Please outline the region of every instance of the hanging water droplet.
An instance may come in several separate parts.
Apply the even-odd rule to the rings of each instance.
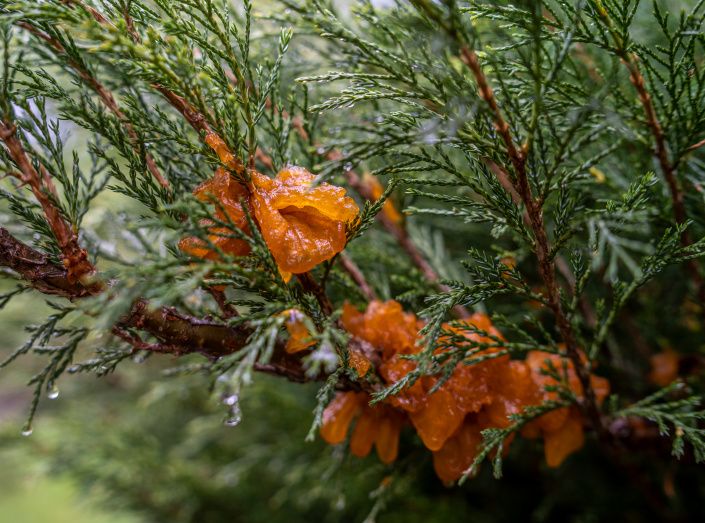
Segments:
[[[235,426],[239,424],[242,418],[242,415],[238,404],[236,402],[232,407],[228,417],[224,421],[225,426]]]
[[[291,9],[289,8],[287,8],[284,10],[285,14],[289,14],[291,11]]]
[[[379,116],[378,118],[377,116],[376,122],[378,123],[382,123],[384,120],[385,119],[381,116]]]
[[[351,170],[353,166],[351,162],[347,162],[344,166],[345,171],[349,171]]]
[[[322,147],[320,148],[318,148],[316,152],[317,152],[317,154],[321,155],[325,153],[325,149]]]
[[[32,434],[33,430],[32,426],[30,425],[23,428],[22,433],[23,436],[29,436]]]
[[[46,396],[50,399],[56,399],[59,395],[59,391],[58,387],[52,386],[49,390]]]
[[[239,400],[239,396],[236,394],[234,394],[223,399],[223,403],[227,405],[232,406],[237,404]]]

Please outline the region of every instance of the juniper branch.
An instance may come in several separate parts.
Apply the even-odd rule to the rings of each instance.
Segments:
[[[86,251],[79,245],[77,234],[66,221],[52,200],[57,200],[57,193],[51,177],[43,166],[39,163],[39,168],[42,174],[37,173],[26,153],[20,140],[17,135],[17,127],[9,121],[8,115],[4,115],[0,125],[0,138],[7,148],[7,152],[19,169],[19,173],[14,171],[11,173],[17,176],[23,184],[29,185],[35,197],[41,206],[47,220],[61,250],[64,261],[69,269],[70,277],[82,282],[87,290],[93,293],[98,292],[103,289],[103,285],[97,278],[97,270],[88,259]]]
[[[68,65],[75,70],[80,78],[95,91],[105,106],[122,121],[125,128],[129,136],[135,143],[139,143],[139,138],[133,129],[126,116],[120,109],[111,92],[106,89],[95,77],[67,54],[65,49],[60,42],[46,33],[37,29],[28,23],[20,21],[16,23],[17,26],[27,30],[38,38],[44,41],[59,55],[64,57]],[[145,159],[148,169],[161,186],[168,187],[169,185],[161,173],[155,161],[149,153],[145,153]],[[139,151],[135,146],[132,150]]]
[[[543,219],[543,209],[534,197],[528,182],[525,149],[516,147],[509,128],[496,102],[492,89],[488,83],[475,52],[465,43],[460,44],[460,58],[470,70],[478,86],[479,95],[492,110],[494,125],[505,146],[507,155],[514,169],[515,179],[510,181],[524,204],[530,220],[535,239],[535,250],[542,279],[546,288],[546,296],[551,310],[556,320],[557,326],[566,345],[568,355],[573,363],[582,386],[585,399],[585,409],[595,430],[604,438],[608,437],[594,391],[590,383],[589,370],[582,361],[572,325],[562,308],[555,280],[555,266],[550,257],[550,250]],[[422,10],[427,7],[425,2],[418,0],[414,3],[422,5]],[[434,10],[428,9],[428,13],[435,14]],[[458,37],[457,33],[451,35]]]
[[[447,292],[451,289],[437,281],[441,278],[415,246],[404,229],[396,224],[382,211],[375,216],[385,230],[392,235],[409,258],[413,265],[420,269],[426,280],[435,285],[443,292]],[[363,182],[353,169],[344,169],[343,174],[349,186],[353,189],[365,200],[374,203],[375,199],[369,186]],[[306,142],[310,139],[300,120],[294,119],[292,125]],[[467,318],[471,315],[465,307],[457,305],[452,308],[460,318]],[[326,158],[331,161],[339,160],[343,157],[339,151],[332,149],[327,153]],[[316,142],[316,146],[322,145]]]
[[[629,79],[636,91],[646,117],[646,122],[654,141],[654,154],[657,158],[668,187],[673,207],[674,218],[678,226],[687,223],[687,216],[685,208],[683,191],[679,184],[676,176],[679,160],[672,161],[669,157],[668,148],[664,131],[656,113],[652,99],[638,65],[639,58],[635,52],[629,52],[626,41],[616,32],[608,13],[599,0],[591,0],[595,12],[608,30],[615,44],[615,52],[624,66],[628,69],[630,74]],[[705,283],[701,274],[699,262],[694,258],[686,261],[686,267],[695,288],[695,293],[701,306],[701,313],[705,320]],[[681,243],[683,247],[689,247],[694,243],[688,228],[683,228],[681,236]],[[696,149],[701,144],[696,144],[686,150]]]
[[[199,353],[212,360],[235,352],[245,347],[253,331],[246,325],[230,326],[210,320],[195,318],[168,307],[151,307],[145,300],[138,300],[126,314],[122,316],[114,327],[121,330],[136,329],[146,332],[157,339],[159,343],[146,343],[133,336],[130,342],[137,349],[180,356],[192,353]],[[0,265],[10,268],[41,292],[75,300],[87,298],[92,294],[78,281],[71,282],[67,269],[51,263],[45,256],[14,238],[6,229],[0,227]],[[286,354],[285,341],[278,338],[272,355],[267,364],[258,366],[258,370],[299,382],[326,379],[323,375],[314,377],[306,376],[300,356]],[[351,347],[359,348],[367,343],[355,338],[350,341]],[[353,382],[344,383],[343,387],[358,388]]]

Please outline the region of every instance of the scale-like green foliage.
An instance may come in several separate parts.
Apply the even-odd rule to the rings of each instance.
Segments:
[[[655,423],[662,435],[673,435],[673,455],[705,459],[702,365],[705,335],[699,258],[705,255],[705,146],[705,2],[616,0],[431,1],[353,2],[344,6],[328,0],[280,0],[262,5],[211,0],[0,1],[2,52],[0,119],[12,125],[35,170],[58,186],[56,195],[46,193],[109,284],[104,292],[71,305],[51,297],[53,312],[0,367],[31,351],[50,360],[30,382],[35,388],[27,432],[43,389],[50,395],[64,372],[106,375],[152,353],[143,347],[160,340],[131,328],[113,329],[138,300],[147,300],[150,310],[172,306],[192,316],[251,331],[244,347],[228,355],[171,369],[175,381],[190,373],[208,374],[214,398],[224,404],[226,425],[240,422],[239,399],[268,363],[285,328],[284,310],[303,311],[313,347],[303,360],[304,379],[322,381],[307,440],[313,439],[336,388],[356,381],[375,391],[373,402],[383,401],[426,376],[439,376],[431,393],[452,377],[457,367],[507,355],[521,359],[529,351],[560,352],[569,328],[591,367],[611,378],[613,409],[601,412],[608,427],[619,418],[642,417]],[[217,133],[246,168],[233,175],[247,185],[254,169],[271,176],[288,164],[305,166],[328,182],[344,185],[365,171],[387,185],[377,201],[367,201],[353,192],[368,182],[348,183],[348,192],[360,202],[361,214],[347,225],[347,250],[378,297],[398,300],[426,321],[414,371],[385,389],[378,377],[360,379],[350,366],[349,337],[338,320],[345,300],[364,307],[367,297],[335,257],[311,270],[332,301],[332,314],[295,278],[286,285],[256,221],[243,204],[252,235],[239,231],[218,201],[199,201],[190,192],[224,164],[203,140],[208,132]],[[17,161],[0,146],[0,170],[15,177],[0,186],[2,226],[61,264],[62,251],[48,220],[28,187],[16,183]],[[582,403],[565,385],[566,369],[551,369],[559,399],[530,407],[506,429],[489,429],[470,474],[495,450],[494,474],[501,476],[504,439],[547,411]],[[681,382],[657,391],[647,379],[648,355],[672,348],[694,365],[681,365]],[[505,338],[455,322],[460,307],[489,313]],[[186,236],[197,238],[219,255],[216,261],[190,258],[176,246]],[[395,237],[387,235],[377,218],[389,202],[405,211]],[[215,236],[243,240],[252,248],[248,257],[234,257],[214,244]],[[404,482],[399,478],[393,489],[381,489],[369,522],[394,493],[403,496]],[[28,288],[22,286],[0,296],[2,307]],[[457,329],[491,340],[470,343]],[[93,351],[84,362],[73,362],[76,352]],[[426,268],[408,254],[411,248],[429,263]],[[210,232],[216,226],[237,232]],[[218,206],[226,219],[212,216]]]

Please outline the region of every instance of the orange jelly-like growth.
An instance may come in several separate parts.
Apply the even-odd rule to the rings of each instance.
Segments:
[[[302,167],[287,166],[273,179],[252,171],[252,187],[248,188],[231,175],[224,167],[219,168],[211,179],[201,184],[194,192],[197,197],[205,201],[217,200],[222,208],[217,206],[215,216],[224,221],[231,220],[236,227],[247,235],[251,235],[242,202],[258,226],[282,274],[287,280],[291,273],[298,274],[308,271],[317,264],[329,259],[342,250],[346,242],[345,223],[354,219],[359,210],[354,201],[345,195],[345,189],[324,183],[313,185],[314,176]],[[251,249],[245,240],[222,236],[234,233],[223,227],[209,229],[209,240],[225,253],[240,256],[248,255]],[[194,256],[212,260],[217,259],[217,253],[206,243],[196,238],[184,238],[179,244],[180,249]],[[239,172],[243,169],[222,140],[212,133],[206,137],[207,143],[218,153],[221,160],[229,169]]]
[[[427,448],[432,451],[436,473],[444,481],[456,481],[467,471],[478,454],[483,440],[481,432],[488,428],[507,428],[511,426],[510,415],[521,414],[527,405],[539,405],[544,400],[558,400],[558,393],[545,391],[546,386],[557,385],[555,378],[544,374],[550,363],[562,374],[565,366],[567,386],[580,398],[582,389],[572,364],[565,355],[564,346],[561,355],[532,350],[525,361],[512,360],[496,346],[477,352],[476,356],[487,357],[483,361],[469,366],[459,363],[450,378],[433,393],[428,392],[438,384],[438,376],[423,376],[408,388],[380,403],[370,407],[371,396],[363,392],[340,392],[324,412],[321,435],[330,444],[343,442],[353,421],[357,417],[350,441],[351,453],[361,456],[367,455],[374,444],[382,461],[388,462],[397,456],[399,434],[403,424],[411,424]],[[414,362],[399,357],[419,353],[417,331],[424,325],[413,315],[403,312],[400,303],[372,301],[364,314],[346,303],[341,320],[348,331],[370,343],[380,354],[379,375],[387,385],[391,385],[416,368]],[[577,406],[553,410],[527,424],[521,432],[526,437],[543,437],[547,465],[557,467],[571,453],[583,446],[584,438],[582,413]],[[486,314],[474,314],[470,319],[443,326],[448,335],[440,338],[439,355],[450,346],[461,346],[466,343],[479,342],[497,345],[503,339]],[[591,383],[601,403],[609,392],[609,384],[606,379],[591,374]],[[513,438],[513,434],[504,443],[505,452]]]

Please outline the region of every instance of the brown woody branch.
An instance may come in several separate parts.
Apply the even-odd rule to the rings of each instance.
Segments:
[[[212,360],[237,351],[244,347],[253,331],[245,326],[230,327],[210,320],[197,318],[182,314],[172,308],[165,307],[151,308],[145,300],[140,300],[116,323],[114,332],[137,349],[180,356],[191,353],[199,353]],[[47,257],[14,238],[6,229],[0,227],[0,266],[8,267],[42,293],[63,297],[73,301],[88,297],[92,294],[79,282],[71,279],[67,269],[51,262]],[[266,365],[260,365],[257,370],[285,377],[294,381],[312,381],[305,375],[300,357],[285,353],[285,341],[278,339],[270,362]],[[144,343],[140,337],[125,331],[128,329],[137,329],[152,335],[159,341],[155,343]],[[324,375],[314,379],[325,379]]]
[[[376,294],[372,288],[367,282],[362,272],[344,252],[342,252],[338,255],[338,259],[340,262],[341,268],[349,275],[358,286],[362,292],[369,301],[374,301],[378,299]]]
[[[152,308],[145,300],[139,300],[118,320],[112,332],[131,344],[135,349],[179,356],[198,352],[211,360],[236,352],[246,346],[248,339],[254,331],[246,325],[230,326],[207,319],[202,319],[183,314],[173,308],[167,307]],[[56,295],[73,301],[89,297],[90,293],[79,281],[71,281],[67,269],[51,262],[47,257],[16,239],[5,229],[0,226],[0,266],[8,267],[42,293]],[[277,337],[272,355],[267,364],[255,363],[255,371],[283,377],[295,382],[324,381],[328,376],[324,374],[313,377],[307,375],[304,369],[301,354],[288,354],[285,349],[286,341]],[[373,346],[358,337],[351,337],[348,343],[348,349],[360,351],[375,365],[379,365],[379,355]],[[352,381],[344,376],[338,386],[342,390],[365,390],[372,392],[379,390],[377,386],[368,382],[360,383]],[[153,343],[144,342],[138,335],[130,333],[129,329],[141,330],[156,338],[159,342]]]
[[[657,117],[651,96],[646,87],[644,79],[639,70],[636,57],[622,55],[621,62],[626,66],[630,73],[629,79],[635,88],[647,119],[647,124],[654,139],[655,147],[654,153],[657,158],[667,184],[672,201],[674,217],[677,224],[682,225],[688,221],[684,201],[684,194],[678,183],[676,175],[677,163],[670,160],[664,132]],[[705,285],[700,269],[699,263],[695,257],[686,261],[686,268],[695,288],[695,292],[701,307],[701,315],[705,320]],[[689,230],[685,229],[682,233],[680,238],[682,247],[688,247],[694,243]],[[698,148],[705,141],[688,148],[690,150]]]
[[[545,296],[565,344],[568,355],[574,366],[582,386],[585,400],[584,406],[593,427],[603,438],[609,438],[590,380],[590,372],[582,360],[571,322],[563,310],[556,284],[555,267],[550,255],[550,248],[545,229],[542,206],[536,201],[529,185],[525,162],[525,151],[515,146],[509,127],[505,121],[494,97],[492,89],[488,84],[475,52],[466,45],[461,45],[460,50],[461,59],[470,70],[478,86],[478,93],[490,108],[493,114],[494,125],[505,146],[506,152],[514,169],[515,180],[510,179],[512,186],[524,204],[535,240],[535,251],[539,264],[539,268],[546,290]]]
[[[81,281],[87,290],[94,293],[99,291],[103,288],[101,282],[97,280],[97,271],[88,259],[86,251],[80,247],[76,233],[63,217],[52,201],[57,199],[57,192],[52,180],[45,168],[40,163],[41,176],[34,168],[23,148],[22,144],[17,136],[17,128],[5,118],[0,124],[0,140],[5,144],[7,153],[17,166],[20,172],[11,172],[25,185],[29,185],[42,210],[62,252],[62,258],[68,269],[69,278],[74,280]]]

